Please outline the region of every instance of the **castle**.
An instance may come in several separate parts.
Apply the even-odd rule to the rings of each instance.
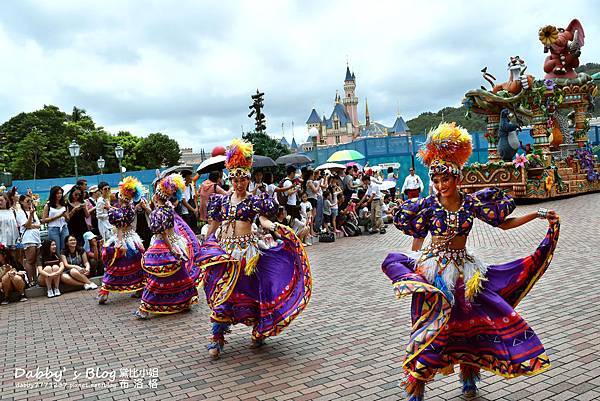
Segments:
[[[356,75],[347,67],[344,82],[344,96],[342,97],[336,92],[333,110],[329,118],[324,115],[320,118],[317,111],[313,108],[306,123],[309,135],[307,143],[301,145],[302,151],[310,151],[317,147],[333,146],[350,142],[365,137],[381,137],[395,135],[407,134],[410,129],[399,114],[391,128],[370,119],[367,101],[365,99],[365,121],[363,125],[358,119],[358,98],[355,93],[356,85]]]

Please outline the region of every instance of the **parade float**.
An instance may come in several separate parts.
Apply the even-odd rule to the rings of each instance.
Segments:
[[[544,199],[572,195],[600,190],[600,165],[592,152],[588,143],[589,119],[594,97],[599,90],[590,75],[576,72],[585,37],[581,23],[575,19],[564,29],[549,25],[539,29],[539,37],[545,53],[549,53],[544,62],[545,79],[538,79],[526,73],[527,67],[524,60],[517,56],[511,57],[508,66],[508,81],[498,84],[494,76],[487,71],[487,67],[482,70],[483,78],[491,84],[490,88],[483,87],[467,92],[463,101],[467,114],[474,113],[485,115],[487,120],[486,138],[488,142],[488,163],[474,163],[466,166],[463,171],[464,177],[462,187],[467,193],[491,186],[496,186],[505,189],[516,198],[533,199]],[[529,132],[533,139],[532,146],[522,147],[519,135],[526,126],[530,127]],[[517,154],[519,147],[526,154]]]

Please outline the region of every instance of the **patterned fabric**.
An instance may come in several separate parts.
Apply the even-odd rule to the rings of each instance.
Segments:
[[[212,322],[233,324],[240,323],[253,327],[252,335],[255,340],[277,335],[293,321],[307,306],[312,292],[312,279],[308,258],[299,240],[289,227],[278,225],[277,233],[283,242],[274,248],[262,249],[255,271],[252,275],[243,274],[247,259],[239,260],[232,258],[212,235],[202,246],[202,268],[205,272],[203,282],[207,302],[212,311],[211,318]]]
[[[559,223],[550,226],[544,239],[533,254],[525,258],[504,264],[487,266],[487,281],[472,303],[467,302],[464,297],[465,285],[461,278],[457,281],[454,293],[456,302],[452,305],[442,291],[429,283],[423,276],[417,273],[418,262],[405,254],[389,254],[381,268],[393,283],[398,297],[412,295],[412,333],[406,349],[406,357],[403,364],[404,370],[414,378],[425,381],[432,380],[436,373],[449,374],[455,364],[466,364],[484,369],[507,378],[540,373],[550,367],[549,359],[538,337],[528,324],[514,309],[546,270],[552,258],[559,237]],[[494,218],[487,211],[481,211],[490,219]]]
[[[493,226],[499,226],[512,212],[516,206],[513,199],[498,188],[487,188],[472,194],[461,193],[463,200],[462,204],[457,212],[448,212],[439,202],[435,194],[425,198],[407,200],[401,205],[394,217],[394,225],[407,235],[418,238],[425,238],[428,232],[435,236],[443,236],[448,233],[450,224],[456,224],[456,235],[467,236],[470,231],[475,217]]]
[[[152,238],[151,245],[144,255],[143,260],[143,267],[147,274],[147,283],[142,295],[140,310],[157,314],[171,314],[187,310],[198,301],[198,295],[197,286],[201,281],[199,265],[200,246],[193,232],[181,218],[177,215],[170,214],[174,224],[171,245],[179,249],[184,257],[179,259],[172,254],[167,243],[161,235],[156,235]]]
[[[108,217],[109,223],[116,227],[121,228],[131,226],[135,218],[136,213],[135,212],[134,206],[131,202],[126,204],[122,204],[118,207],[110,208],[108,212]]]
[[[262,214],[265,215],[273,215],[278,211],[278,206],[274,198],[265,193],[258,195],[250,195],[235,206],[235,210],[231,210],[231,195],[223,195],[215,194],[211,195],[208,205],[208,217],[214,220],[221,222],[225,220],[230,216],[241,221],[253,221],[256,215]]]
[[[123,234],[123,247],[117,247],[117,238],[113,237],[106,242],[102,250],[102,259],[105,269],[102,281],[102,291],[126,293],[137,291],[144,288],[145,282],[145,277],[142,268],[141,262],[144,249],[141,239],[135,231],[131,230]]]
[[[174,228],[174,211],[172,206],[170,203],[165,205],[157,207],[151,212],[150,217],[150,223],[149,228],[153,234],[161,233],[170,229]]]

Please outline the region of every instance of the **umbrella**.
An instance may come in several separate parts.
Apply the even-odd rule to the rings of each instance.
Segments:
[[[160,178],[163,178],[171,174],[178,173],[180,173],[184,171],[189,171],[193,173],[193,168],[192,166],[184,165],[180,165],[176,166],[173,166],[168,168],[164,170],[160,173]]]
[[[197,169],[196,172],[202,174],[217,170],[221,170],[224,168],[226,157],[225,155],[217,155],[219,156],[214,156],[207,159],[203,161]]]
[[[396,182],[392,181],[384,181],[383,183],[379,185],[381,191],[382,190],[389,190],[395,187],[396,186]]]
[[[270,158],[270,157],[258,155],[253,155],[253,168],[255,168],[276,167],[277,163]]]
[[[329,170],[336,169],[344,169],[347,167],[342,164],[334,163],[326,163],[317,167],[315,170],[322,170],[331,169]]]
[[[310,158],[305,155],[301,154],[290,154],[279,157],[276,161],[277,164],[285,165],[300,164],[308,164],[312,162]]]
[[[361,159],[365,159],[365,156],[359,152],[354,150],[343,150],[333,153],[327,160],[327,162],[353,161],[359,160]]]
[[[62,188],[64,194],[66,195],[72,190],[75,185],[73,184],[66,184],[61,187],[61,190]]]

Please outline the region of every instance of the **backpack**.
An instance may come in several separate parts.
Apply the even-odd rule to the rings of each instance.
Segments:
[[[280,192],[276,192],[277,198],[277,200],[280,206],[284,206],[287,205],[289,195],[288,195],[287,191],[284,191]],[[283,188],[283,185],[286,180],[288,180],[287,176],[286,178],[282,179],[278,185],[279,188]]]

